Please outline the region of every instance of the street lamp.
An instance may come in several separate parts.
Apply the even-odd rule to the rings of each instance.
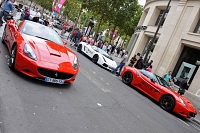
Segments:
[[[155,42],[156,38],[157,35],[163,20],[164,20],[165,14],[167,13],[169,6],[171,2],[171,0],[169,0],[168,4],[162,16],[162,17],[159,22],[157,29],[153,37],[148,43],[147,48],[147,52],[145,54],[144,63],[146,63],[149,52],[152,50],[153,43]]]

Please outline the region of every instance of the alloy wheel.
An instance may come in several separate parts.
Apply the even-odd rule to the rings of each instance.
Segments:
[[[125,72],[122,77],[122,82],[129,85],[132,81],[133,77],[133,76],[131,72]]]
[[[98,61],[98,57],[99,59],[98,55],[94,55],[92,59],[92,62],[96,64]]]
[[[160,100],[160,107],[165,110],[168,111],[172,111],[175,105],[175,101],[173,97],[169,95],[164,95],[166,96],[162,96]]]
[[[16,45],[14,45],[11,51],[11,54],[9,60],[9,64],[8,64],[10,69],[12,70],[16,69],[14,68],[16,56],[16,52],[17,48],[16,50]]]

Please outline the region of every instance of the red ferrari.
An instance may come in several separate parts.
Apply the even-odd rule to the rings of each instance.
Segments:
[[[143,70],[138,70],[138,69],[127,66],[125,66],[121,74],[122,80],[122,82],[128,85],[132,86],[141,91],[159,103],[160,107],[165,110],[170,112],[171,111],[180,115],[187,118],[194,117],[197,113],[197,112],[190,101],[184,97],[180,95],[171,89],[170,88],[166,82],[160,77],[154,74],[142,69]]]
[[[65,46],[66,42],[61,39],[57,32],[50,28],[41,24],[26,20],[25,21],[9,19],[5,27],[2,38],[2,42],[7,45],[8,50],[10,54],[9,63],[9,68],[12,70],[16,70],[28,76],[47,82],[56,83],[58,84],[73,83],[79,70],[79,62],[77,57],[74,52],[69,49]]]

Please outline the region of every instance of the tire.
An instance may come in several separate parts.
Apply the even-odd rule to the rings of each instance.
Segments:
[[[122,82],[125,84],[130,85],[133,79],[133,76],[131,72],[125,72],[122,76]]]
[[[77,51],[80,53],[82,53],[82,45],[80,43],[77,48]]]
[[[6,24],[4,30],[2,37],[2,43],[5,44],[5,40],[6,30]]]
[[[159,103],[161,108],[164,109],[164,110],[169,112],[173,110],[175,105],[175,101],[173,97],[170,95],[165,95],[161,97]]]
[[[15,63],[16,57],[17,47],[18,46],[14,45],[11,51],[11,52],[8,65],[10,69],[14,71],[15,69]]]
[[[93,56],[92,61],[93,63],[97,64],[99,57],[97,54]]]

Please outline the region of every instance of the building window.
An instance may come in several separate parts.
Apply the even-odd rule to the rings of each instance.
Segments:
[[[196,27],[194,31],[194,33],[200,34],[200,19],[199,22],[198,22]]]
[[[163,15],[165,11],[166,10],[161,10],[159,15],[155,24],[155,26],[159,26],[158,25],[160,22]],[[169,11],[168,9],[167,11],[162,22],[161,21],[161,25],[162,27],[164,23],[166,18]]]

